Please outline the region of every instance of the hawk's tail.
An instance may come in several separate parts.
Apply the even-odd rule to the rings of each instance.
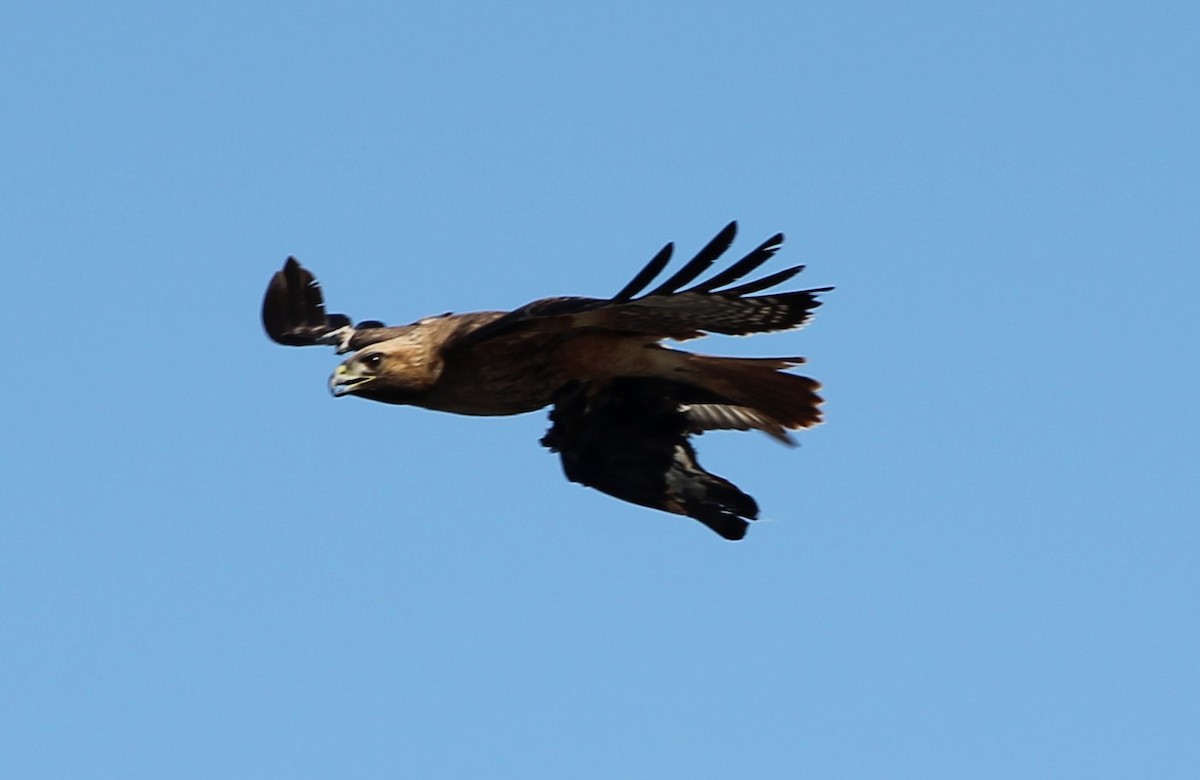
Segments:
[[[788,368],[804,362],[802,358],[745,358],[719,357],[681,353],[674,353],[685,357],[684,369],[689,381],[727,400],[732,405],[750,410],[778,425],[772,431],[771,426],[750,424],[776,436],[779,428],[790,430],[808,428],[820,423],[822,418],[820,407],[824,400],[817,393],[821,385],[812,378],[783,372]]]

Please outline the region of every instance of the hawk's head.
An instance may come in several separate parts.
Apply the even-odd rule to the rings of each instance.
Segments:
[[[408,337],[401,337],[371,345],[359,351],[338,366],[329,379],[330,392],[335,396],[354,395],[368,399],[392,404],[412,404],[425,394],[437,379],[441,369],[441,361],[431,356],[425,346]]]

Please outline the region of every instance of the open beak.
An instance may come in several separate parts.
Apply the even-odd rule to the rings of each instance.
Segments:
[[[360,386],[372,380],[374,376],[361,373],[354,368],[349,368],[345,362],[337,367],[329,379],[329,387],[331,394],[337,397],[352,393]]]

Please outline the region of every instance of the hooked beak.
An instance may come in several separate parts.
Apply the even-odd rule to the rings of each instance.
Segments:
[[[352,393],[360,386],[372,380],[374,376],[361,373],[354,368],[349,367],[344,363],[338,366],[329,378],[329,388],[332,395],[338,397]]]

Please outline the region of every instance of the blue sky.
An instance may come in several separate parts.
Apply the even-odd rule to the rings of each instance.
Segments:
[[[7,777],[1187,777],[1199,763],[1200,418],[1195,409],[1200,188],[1200,14],[1193,3],[1023,3],[211,4],[195,8],[135,3],[8,5],[0,14],[5,185],[0,191],[7,333],[0,455],[0,771]],[[476,420],[328,397],[333,352],[269,344],[257,316],[268,277],[292,253],[318,273],[334,310],[399,323],[448,310],[508,308],[551,294],[611,295],[668,239],[691,251],[736,217],[745,250],[779,229],[789,238],[778,264],[807,262],[804,284],[837,286],[812,326],[798,333],[696,344],[724,354],[803,355],[826,386],[828,422],[789,451],[758,435],[709,434],[697,442],[706,465],[756,495],[766,516],[741,544],[726,544],[698,524],[618,502],[563,480],[555,457],[538,447],[545,414]]]

